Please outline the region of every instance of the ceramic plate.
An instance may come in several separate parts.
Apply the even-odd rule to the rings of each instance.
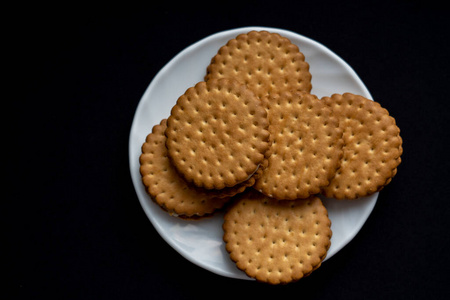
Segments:
[[[189,221],[170,216],[152,201],[144,189],[139,172],[139,158],[142,144],[154,125],[159,124],[161,120],[168,117],[171,109],[180,95],[188,88],[203,80],[207,66],[220,47],[239,34],[255,30],[265,30],[278,33],[288,38],[300,48],[309,64],[312,77],[312,93],[320,97],[338,93],[350,92],[371,99],[371,95],[358,76],[347,63],[323,45],[311,39],[293,32],[276,28],[258,27],[245,27],[217,33],[205,38],[186,48],[165,65],[156,75],[144,93],[137,107],[130,133],[129,144],[129,160],[131,176],[139,201],[152,224],[165,241],[184,257],[193,263],[216,274],[233,278],[249,279],[244,273],[236,268],[226,252],[222,238],[222,220],[223,214],[219,213],[203,220]],[[322,198],[332,222],[333,236],[326,260],[329,259],[354,238],[369,216],[377,200],[378,194],[355,201],[340,201]]]

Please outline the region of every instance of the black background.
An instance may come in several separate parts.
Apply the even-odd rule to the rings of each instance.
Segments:
[[[26,5],[4,10],[5,17],[12,17],[3,24],[3,47],[7,79],[3,81],[4,93],[3,119],[5,179],[2,185],[8,192],[3,195],[1,208],[3,263],[1,268],[7,279],[2,282],[3,299],[209,299],[223,294],[224,299],[247,297],[293,297],[304,299],[442,299],[450,296],[448,284],[450,267],[448,256],[450,217],[449,190],[448,127],[450,65],[448,59],[450,51],[447,18],[450,10],[434,1],[398,1],[356,2],[324,1],[260,2],[175,3],[166,1],[155,5],[109,3],[102,7],[82,6],[77,3]],[[404,152],[397,176],[380,194],[374,210],[360,232],[350,243],[307,278],[285,286],[276,286],[222,277],[205,270],[185,260],[158,235],[141,208],[131,181],[128,160],[128,141],[131,124],[139,100],[154,76],[172,57],[191,44],[213,33],[244,26],[267,26],[291,30],[322,43],[342,58],[356,71],[375,99],[395,117],[404,141]]]

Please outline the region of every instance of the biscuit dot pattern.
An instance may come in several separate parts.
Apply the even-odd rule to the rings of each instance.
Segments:
[[[253,187],[266,195],[280,200],[289,199],[306,198],[313,194],[319,193],[322,187],[328,185],[330,180],[334,175],[339,165],[340,158],[342,154],[342,132],[339,128],[337,119],[331,114],[331,110],[315,96],[300,92],[285,92],[279,95],[274,95],[261,99],[268,112],[269,122],[269,129],[272,141],[268,165]]]
[[[190,186],[181,178],[173,167],[168,158],[165,143],[166,139],[164,132],[167,126],[167,120],[163,119],[160,124],[154,126],[151,133],[147,135],[145,143],[142,146],[142,153],[140,157],[140,171],[143,183],[148,193],[157,204],[170,213],[186,217],[201,216],[212,213],[217,209],[221,208],[228,202],[229,198],[218,198],[213,195],[201,192],[197,189]]]
[[[311,75],[309,71],[309,64],[305,62],[305,58],[297,46],[291,43],[290,40],[275,33],[271,33],[264,31],[259,32],[253,31],[246,34],[242,34],[231,40],[224,46],[219,49],[218,54],[214,57],[207,69],[207,74],[205,80],[216,78],[234,78],[245,84],[257,94],[260,98],[271,93],[276,93],[293,89],[308,92],[311,90]]]
[[[265,196],[255,191],[252,191],[241,197],[226,214],[223,225],[226,248],[232,260],[236,262],[238,268],[245,271],[247,275],[258,280],[274,284],[285,283],[297,280],[307,275],[320,266],[330,245],[331,231],[330,227],[331,223],[329,219],[325,208],[318,197],[303,200],[287,201],[278,201]]]
[[[260,102],[254,93],[238,82],[233,80],[222,79],[198,83],[179,98],[176,105],[172,108],[171,115],[168,120],[168,127],[166,131],[168,153],[175,167],[186,180],[193,183],[197,186],[212,189],[220,189],[232,186],[247,180],[249,176],[255,172],[264,158],[265,153],[269,146],[269,138],[267,114]]]
[[[402,152],[402,140],[400,136],[400,131],[395,122],[386,109],[382,108],[379,103],[372,101],[361,96],[349,93],[337,94],[322,99],[332,110],[334,115],[339,118],[340,126],[343,131],[343,155],[340,168],[331,182],[322,192],[328,197],[354,199],[375,193],[388,183],[395,174]]]

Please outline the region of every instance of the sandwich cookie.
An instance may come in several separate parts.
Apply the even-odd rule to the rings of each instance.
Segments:
[[[394,118],[389,115],[388,111],[377,102],[368,99],[362,96],[349,93],[335,94],[330,97],[323,97],[322,101],[333,110],[333,115],[339,119],[340,127],[343,132],[343,155],[339,169],[329,185],[321,191],[325,196],[340,199],[354,199],[370,195],[380,190],[391,181],[397,172],[397,166],[401,163],[402,145],[402,139]]]
[[[266,196],[252,189],[250,189],[236,197],[237,199],[233,202],[224,216],[223,228],[224,232],[223,238],[232,261],[236,263],[237,268],[243,271],[250,277],[262,282],[273,284],[284,284],[298,280],[308,275],[319,267],[324,259],[331,244],[331,223],[326,209],[319,198],[315,196],[310,198],[287,201],[280,201]]]
[[[231,79],[220,79],[201,82],[190,88],[178,99],[176,105],[172,108],[165,133],[168,155],[177,171],[189,182],[199,187],[210,189],[222,189],[226,187],[232,187],[248,180],[255,174],[260,166],[264,161],[266,153],[269,147],[269,136],[267,114],[260,101],[251,90],[243,84]]]
[[[311,82],[311,75],[309,71],[309,65],[305,60],[305,56],[300,50],[297,45],[293,44],[289,39],[278,34],[265,31],[252,31],[247,33],[238,35],[237,37],[228,41],[227,44],[221,47],[218,52],[212,59],[207,69],[205,80],[221,78],[233,78],[247,85],[260,98],[269,94],[292,90],[298,90],[310,92],[312,87]]]
[[[272,95],[263,98],[262,101],[268,113],[271,142],[270,155],[268,159],[268,165],[263,171],[253,187],[265,195],[281,200],[291,200],[299,198],[307,198],[312,195],[320,193],[322,187],[327,186],[338,168],[342,154],[342,132],[339,128],[338,120],[327,106],[314,95],[297,91]]]

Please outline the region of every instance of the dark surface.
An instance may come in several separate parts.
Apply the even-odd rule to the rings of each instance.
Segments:
[[[3,198],[1,212],[3,235],[3,273],[7,275],[0,297],[6,299],[208,299],[221,295],[228,299],[247,294],[255,299],[292,296],[301,299],[444,299],[450,296],[448,285],[450,267],[448,255],[450,221],[448,140],[449,83],[448,9],[429,1],[393,1],[352,3],[313,1],[291,5],[277,1],[267,6],[256,0],[236,5],[220,1],[216,6],[188,3],[166,3],[153,6],[109,5],[101,8],[66,6],[26,6],[4,13],[14,18],[6,24],[5,61],[12,67],[5,85],[14,94],[4,98],[13,108],[4,110],[4,121],[13,113],[3,130],[10,142],[5,160],[8,179],[4,185],[8,192]],[[397,176],[380,194],[373,212],[358,235],[343,249],[309,277],[288,286],[274,286],[221,277],[200,268],[181,257],[157,233],[142,210],[131,182],[128,164],[128,135],[138,102],[153,77],[176,54],[191,44],[218,31],[252,25],[283,28],[304,35],[325,45],[345,60],[359,75],[375,99],[396,118],[404,143],[404,152]]]

